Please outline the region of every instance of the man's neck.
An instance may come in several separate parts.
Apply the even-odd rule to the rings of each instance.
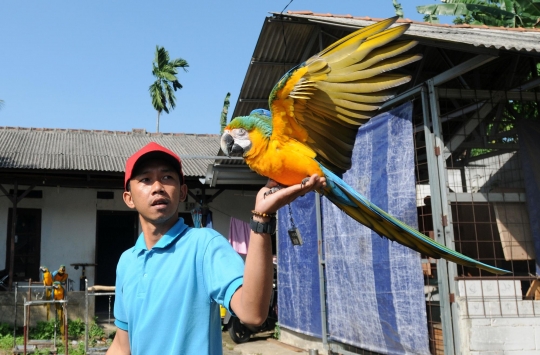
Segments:
[[[162,223],[158,223],[144,219],[141,215],[140,220],[142,231],[146,246],[148,250],[152,249],[155,244],[175,225],[179,218],[177,216],[170,219]]]

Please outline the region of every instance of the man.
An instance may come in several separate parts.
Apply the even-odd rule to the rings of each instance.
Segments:
[[[114,313],[118,329],[107,355],[120,354],[222,354],[222,349],[219,304],[225,306],[245,323],[255,325],[262,324],[267,315],[272,286],[273,271],[270,234],[275,230],[275,211],[302,195],[325,184],[325,179],[314,175],[306,184],[289,187],[264,197],[268,187],[261,189],[257,195],[253,217],[250,245],[244,268],[243,262],[224,237],[213,230],[188,228],[178,216],[178,204],[188,196],[182,170],[182,162],[175,153],[155,143],[150,143],[127,159],[123,197],[127,206],[138,211],[142,232],[134,247],[123,253],[117,266],[116,295]]]

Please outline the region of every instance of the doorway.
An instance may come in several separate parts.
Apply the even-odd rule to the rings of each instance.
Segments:
[[[13,281],[24,281],[30,279],[40,281],[39,269],[40,265],[41,241],[41,209],[17,208],[17,222],[15,234],[14,268],[13,273],[14,277]],[[11,207],[8,212],[8,223],[6,257],[6,269],[9,269],[11,257],[11,239],[13,210]]]
[[[116,270],[117,264],[122,253],[134,245],[138,235],[138,213],[130,211],[97,211],[96,242],[96,258],[95,285],[115,286],[116,277]],[[95,299],[95,312],[108,312],[109,302],[108,297],[102,296]],[[113,296],[111,303],[115,300]]]

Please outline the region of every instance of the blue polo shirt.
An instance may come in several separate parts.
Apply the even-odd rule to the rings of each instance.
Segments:
[[[222,342],[219,303],[228,308],[232,295],[243,284],[244,261],[232,248],[226,239],[214,230],[205,228],[188,228],[181,218],[156,244],[152,249],[148,250],[141,233],[134,247],[129,249],[122,254],[117,267],[116,292],[114,308],[115,323],[117,327],[128,332],[132,355],[173,354],[222,354]]]

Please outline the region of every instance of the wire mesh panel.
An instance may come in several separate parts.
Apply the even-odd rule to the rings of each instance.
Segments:
[[[536,255],[540,228],[533,226],[538,217],[537,209],[530,209],[530,181],[526,182],[523,145],[518,134],[519,128],[525,122],[539,122],[538,105],[540,101],[539,81],[540,67],[537,60],[516,56],[507,56],[448,82],[436,89],[436,117],[441,126],[443,146],[426,146],[424,111],[416,106],[413,117],[415,128],[415,159],[419,231],[434,238],[434,220],[450,227],[453,245],[457,251],[488,264],[511,271],[507,275],[497,276],[482,270],[458,265],[456,277],[448,282],[456,282],[456,293],[450,295],[450,303],[458,303],[458,313],[452,313],[452,317],[484,319],[502,317],[524,318],[539,316],[540,283],[537,278]],[[431,258],[423,257],[424,282],[431,352],[436,355],[444,353],[443,340],[441,321],[440,282],[436,263]],[[429,150],[442,157],[444,164],[443,175],[450,216],[433,214],[431,188],[438,181],[430,181],[428,161]],[[529,158],[525,166],[534,165]],[[538,176],[533,184],[539,185]],[[540,142],[540,133],[535,141]],[[428,132],[435,130],[430,126]],[[451,307],[443,303],[442,307]]]

